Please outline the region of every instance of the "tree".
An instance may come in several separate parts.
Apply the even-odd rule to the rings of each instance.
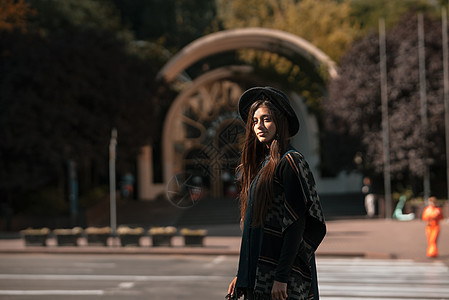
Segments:
[[[442,51],[441,38],[441,22],[425,17],[425,36],[427,95],[429,127],[427,132],[423,132],[421,127],[419,82],[417,18],[413,13],[405,16],[399,24],[387,33],[386,39],[387,51],[389,115],[390,125],[390,139],[391,171],[396,180],[406,180],[423,175],[424,153],[428,151],[433,172],[438,172],[438,165],[442,165],[444,160],[444,127]],[[329,100],[324,104],[326,113],[326,125],[331,141],[337,145],[328,154],[329,162],[338,169],[354,169],[354,157],[362,155],[364,170],[379,174],[383,171],[382,146],[378,34],[372,33],[354,45],[342,59],[339,73],[340,77],[330,82],[329,89]],[[438,176],[433,175],[435,179],[445,176]]]
[[[16,211],[25,207],[27,202],[26,193],[49,187],[54,187],[63,191],[66,178],[66,164],[69,159],[76,161],[81,194],[98,185],[107,183],[108,144],[112,127],[117,127],[119,134],[118,159],[118,171],[132,170],[140,146],[159,138],[159,127],[169,102],[160,104],[156,100],[160,91],[164,92],[164,87],[157,87],[154,80],[156,72],[150,61],[129,53],[126,41],[118,37],[115,31],[90,27],[68,25],[64,28],[30,30],[26,33],[0,31],[0,118],[0,192],[8,197]],[[40,24],[47,24],[44,20],[39,20]],[[51,13],[45,17],[51,18]]]
[[[387,28],[391,28],[397,25],[397,24],[403,17],[406,14],[410,11],[419,11],[431,13],[437,12],[436,7],[431,4],[431,1],[425,0],[351,0],[350,4],[352,11],[352,15],[360,22],[361,28],[364,32],[369,32],[378,26],[379,19],[384,17]]]
[[[54,33],[63,33],[72,28],[87,30],[117,32],[117,36],[129,36],[130,32],[125,30],[122,25],[119,13],[115,6],[109,1],[81,0],[67,0],[63,1],[53,0],[26,0],[30,3],[30,7],[36,10],[38,14],[29,17],[28,26],[40,31]]]
[[[198,0],[194,1],[180,0],[155,0],[151,1],[143,0],[135,0],[131,1],[123,0],[112,0],[121,13],[121,17],[124,23],[128,25],[135,33],[137,39],[146,41],[155,42],[175,52],[196,39],[214,30],[214,24],[216,12],[215,0]]]
[[[348,1],[320,0],[304,0],[300,1],[288,0],[275,1],[267,0],[262,1],[252,0],[240,0],[226,1],[219,1],[219,16],[222,21],[225,28],[227,29],[247,27],[263,27],[277,29],[286,31],[301,37],[310,42],[327,54],[334,60],[338,61],[345,51],[347,50],[359,33],[359,26],[356,20],[351,17],[351,8]]]
[[[26,20],[27,16],[32,15],[36,12],[30,8],[28,3],[23,0],[13,1],[15,0],[0,0],[0,30],[11,31],[17,29],[23,32],[26,31]]]
[[[347,1],[339,2],[331,0],[322,0],[318,1],[310,0],[297,1],[289,0],[274,1],[268,0],[260,1],[252,0],[248,1],[235,0],[231,1],[218,1],[218,16],[220,21],[226,29],[249,27],[262,27],[282,30],[303,38],[319,48],[333,59],[337,61],[358,34],[358,25],[350,16],[350,8]],[[325,94],[325,90],[328,74],[325,67],[321,68],[314,65],[302,56],[286,57],[273,52],[250,49],[239,50],[239,56],[243,63],[252,65],[258,75],[266,78],[270,81],[276,80],[284,85],[286,89],[297,90],[305,100],[309,111],[319,115],[322,109],[320,105]]]

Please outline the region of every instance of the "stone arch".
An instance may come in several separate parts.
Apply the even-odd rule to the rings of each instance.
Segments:
[[[229,126],[233,124],[244,127],[235,108],[242,89],[231,79],[237,74],[243,74],[249,71],[246,67],[228,67],[211,71],[200,76],[179,94],[170,108],[167,115],[163,130],[163,168],[164,182],[169,182],[174,175],[185,171],[185,164],[182,160],[184,155],[192,149],[201,149],[207,154],[210,165],[208,170],[203,169],[205,175],[210,176],[212,194],[217,195],[222,188],[221,184],[216,178],[221,175],[219,168],[223,167],[222,163],[227,160],[225,151],[228,147],[223,147],[216,135],[223,131],[223,125]],[[186,123],[198,128],[198,136],[186,136]],[[198,120],[208,123],[207,128],[202,126]],[[222,95],[219,101],[216,101],[218,95]],[[223,114],[223,109],[217,108],[225,108],[227,113]],[[201,164],[198,160],[198,167],[202,168]]]
[[[239,29],[227,30],[213,33],[198,39],[185,47],[168,62],[161,70],[158,75],[158,79],[163,79],[169,82],[173,81],[182,71],[196,62],[205,57],[222,52],[247,48],[266,50],[273,52],[282,54],[288,57],[298,54],[312,62],[318,67],[325,66],[330,77],[337,76],[336,64],[322,51],[307,41],[293,34],[278,30],[265,28],[243,28]]]

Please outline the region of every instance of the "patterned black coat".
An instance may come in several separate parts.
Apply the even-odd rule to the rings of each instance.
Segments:
[[[314,253],[326,234],[326,227],[324,217],[318,195],[316,191],[315,181],[308,165],[302,154],[296,151],[292,150],[286,153],[277,166],[274,181],[274,199],[265,219],[262,246],[257,267],[255,289],[256,299],[271,299],[271,290],[275,276],[283,242],[283,232],[295,222],[301,222],[302,226],[299,249],[291,269],[287,284],[287,292],[290,299],[298,300],[313,297],[313,291],[311,291],[311,259],[314,259]]]

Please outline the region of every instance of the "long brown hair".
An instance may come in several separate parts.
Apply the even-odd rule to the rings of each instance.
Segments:
[[[243,223],[247,208],[247,200],[249,188],[251,183],[259,172],[260,167],[264,161],[267,154],[270,155],[269,161],[260,171],[260,177],[257,183],[255,191],[255,196],[252,214],[252,226],[262,226],[267,211],[272,201],[273,195],[273,179],[276,167],[287,148],[289,138],[288,123],[286,117],[268,100],[261,99],[256,101],[251,105],[246,123],[246,133],[242,153],[241,163],[237,168],[236,174],[239,174],[239,179],[241,187],[240,195],[241,209],[241,218]],[[253,128],[253,117],[256,110],[261,107],[267,107],[270,111],[274,122],[276,126],[276,134],[268,148],[266,144],[259,142]]]

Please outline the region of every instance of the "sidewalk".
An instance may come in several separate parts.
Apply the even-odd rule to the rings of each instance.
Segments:
[[[426,250],[425,223],[419,220],[403,222],[394,220],[376,219],[348,219],[346,220],[332,220],[327,222],[328,232],[317,252],[317,257],[354,257],[400,259],[410,259],[418,261],[424,261],[435,260],[442,261],[449,266],[449,220],[444,220],[441,224],[441,228],[438,246],[440,255],[437,259],[430,259],[425,256]],[[149,236],[142,238],[140,247],[121,247],[118,240],[109,239],[109,246],[88,246],[84,239],[80,238],[80,245],[76,247],[64,246],[57,246],[55,239],[49,239],[47,247],[26,247],[23,240],[17,236],[9,239],[0,239],[0,254],[22,253],[93,254],[159,254],[202,255],[238,255],[240,246],[239,225],[217,225],[202,228],[208,228],[208,235],[204,241],[204,247],[185,247],[181,236],[174,236],[172,247],[152,247]]]
[[[426,257],[426,253],[427,243],[425,233],[425,223],[419,220],[407,221],[403,221],[380,219],[354,219],[350,220],[337,220],[328,222],[328,232],[324,241],[320,246],[317,253],[319,255],[338,255],[361,256],[371,258],[411,259],[418,261],[428,261],[432,259]],[[440,255],[437,259],[449,265],[449,220],[447,219],[440,222],[441,228],[439,238],[438,247]]]

